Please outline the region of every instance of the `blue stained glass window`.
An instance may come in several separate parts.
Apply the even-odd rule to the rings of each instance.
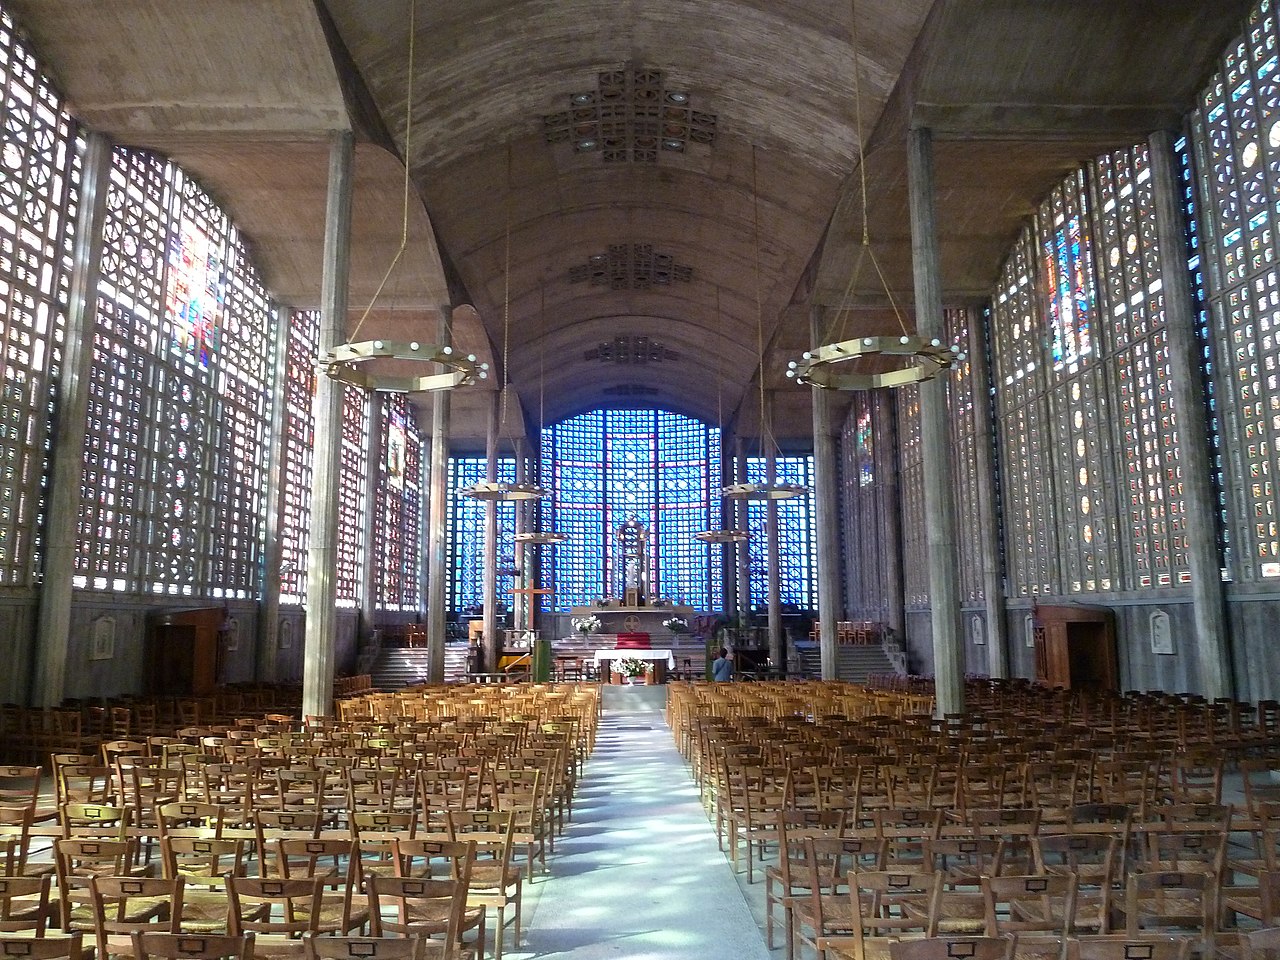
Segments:
[[[604,596],[621,596],[622,573],[617,552],[616,529],[633,516],[649,530],[650,593],[702,610],[717,610],[723,607],[720,548],[709,548],[692,536],[698,531],[721,526],[719,495],[720,438],[718,429],[678,414],[654,409],[600,409],[560,422],[544,431],[542,477],[552,493],[552,502],[542,510],[546,527],[568,535],[569,541],[555,549],[551,564],[544,565],[543,584],[556,590],[552,598],[543,600],[544,609],[592,605]]]
[[[484,457],[456,457],[450,459],[447,488],[449,522],[446,547],[450,561],[447,605],[451,611],[479,611],[483,604],[485,535],[485,502],[459,495],[458,490],[485,481],[487,461]],[[511,571],[514,565],[515,503],[498,501],[497,602],[500,610],[510,608],[514,583]],[[497,482],[515,483],[515,459],[499,458],[497,462]]]
[[[1048,302],[1048,318],[1052,340],[1052,355],[1056,369],[1074,363],[1092,352],[1093,292],[1089,277],[1091,271],[1087,246],[1090,240],[1083,230],[1079,212],[1065,218],[1059,218],[1043,243],[1046,277],[1054,278]]]
[[[780,580],[780,603],[806,610],[816,609],[816,556],[814,550],[814,520],[816,508],[814,497],[814,462],[812,456],[778,456],[776,460],[776,483],[802,484],[810,490],[807,494],[787,500],[777,501]],[[748,526],[751,536],[750,568],[752,601],[755,606],[764,608],[768,601],[767,554],[767,504],[761,500],[748,503]],[[765,483],[767,474],[766,458],[750,457],[747,462],[747,483]]]

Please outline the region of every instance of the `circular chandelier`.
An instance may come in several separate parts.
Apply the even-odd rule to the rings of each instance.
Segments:
[[[483,501],[519,501],[541,499],[549,496],[546,489],[535,484],[492,481],[482,481],[468,487],[461,488],[458,492],[463,497]]]
[[[750,536],[748,531],[737,529],[722,529],[718,530],[708,530],[695,533],[694,537],[700,541],[711,545],[722,544],[734,544],[747,541]]]
[[[721,497],[729,499],[758,500],[788,500],[808,494],[809,488],[800,484],[778,483],[736,483],[723,487]]]
[[[930,380],[966,357],[958,346],[945,347],[938,339],[928,340],[904,334],[898,337],[862,337],[824,345],[804,353],[800,361],[789,361],[787,376],[801,383],[837,390],[872,390],[880,388],[897,388]],[[897,362],[892,368],[878,372],[858,373],[840,371],[839,365],[863,357],[890,357]]]
[[[519,544],[544,545],[555,545],[567,542],[569,538],[567,534],[553,531],[538,531],[515,534],[514,541]]]
[[[374,340],[341,344],[320,358],[319,364],[329,377],[337,381],[372,391],[414,393],[450,389],[488,379],[488,363],[478,363],[475,354],[461,355],[454,352],[452,347],[414,342],[409,343]],[[378,360],[405,361],[434,364],[444,370],[422,375],[395,375],[371,371],[361,365]]]

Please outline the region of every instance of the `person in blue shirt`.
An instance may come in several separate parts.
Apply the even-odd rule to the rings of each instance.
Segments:
[[[712,662],[712,674],[713,680],[718,682],[731,681],[733,674],[733,663],[729,658],[727,649],[722,647],[719,651],[719,656]]]

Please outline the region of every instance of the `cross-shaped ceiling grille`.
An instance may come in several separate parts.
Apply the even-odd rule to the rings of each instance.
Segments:
[[[675,281],[688,282],[692,276],[692,267],[676,263],[671,255],[654,253],[652,244],[624,244],[610,244],[607,253],[592,255],[586,263],[570,267],[568,278],[571,283],[587,282],[593,285],[608,286],[614,290],[645,289],[655,286],[668,285]]]
[[[588,360],[598,360],[603,363],[643,365],[678,359],[678,354],[661,343],[643,335],[636,336],[620,336],[608,341],[602,341],[599,346],[586,351],[583,357]]]
[[[648,68],[624,68],[600,73],[596,90],[570,94],[568,109],[543,117],[544,138],[548,145],[568,143],[576,154],[600,153],[605,163],[643,162],[656,163],[661,153],[685,153],[691,145],[711,145],[716,136],[716,116],[692,110],[689,92],[666,87],[662,71]]]

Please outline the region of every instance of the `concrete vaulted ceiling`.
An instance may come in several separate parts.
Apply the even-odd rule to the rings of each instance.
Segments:
[[[456,330],[460,344],[506,369],[525,416],[508,414],[508,434],[536,421],[542,393],[547,421],[602,403],[652,402],[715,421],[719,408],[747,434],[756,431],[758,338],[765,343],[765,384],[775,402],[775,432],[783,443],[810,433],[809,393],[782,378],[784,364],[809,346],[809,307],[826,307],[826,323],[850,335],[914,325],[905,167],[905,134],[916,125],[934,130],[944,289],[949,303],[973,302],[989,292],[1016,233],[1054,183],[1084,160],[1179,122],[1249,9],[1247,0],[1087,0],[1067,5],[1025,0],[625,0],[605,5],[583,0],[203,0],[196,4],[161,0],[5,0],[81,119],[123,143],[163,150],[185,166],[224,204],[251,241],[274,295],[299,307],[319,303],[328,132],[349,127],[358,134],[351,325],[366,335],[429,337],[441,303],[476,305]],[[453,433],[464,440],[482,437],[491,385],[456,393]],[[412,186],[408,249],[371,311],[369,304],[401,241],[404,159]],[[595,110],[621,115],[622,158],[606,161],[599,128]],[[594,284],[582,275],[608,270],[611,252],[621,281],[648,275],[657,257],[659,283]],[[651,103],[660,111],[653,160],[635,121]],[[864,218],[884,281],[859,256]]]

